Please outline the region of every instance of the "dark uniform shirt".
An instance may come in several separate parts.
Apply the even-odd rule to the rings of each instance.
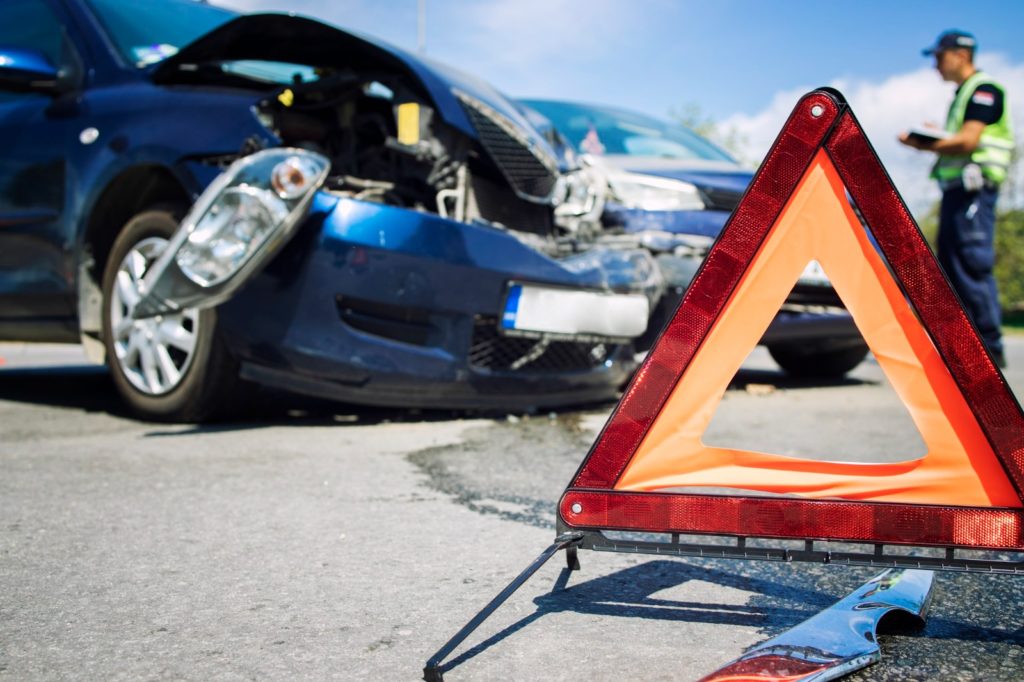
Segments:
[[[964,121],[976,120],[988,125],[995,123],[1002,117],[1004,104],[1002,91],[990,84],[982,84],[977,86],[965,110]]]

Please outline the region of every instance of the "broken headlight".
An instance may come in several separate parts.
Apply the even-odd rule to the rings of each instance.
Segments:
[[[210,307],[227,299],[290,238],[306,213],[316,190],[326,179],[330,164],[324,156],[302,149],[276,148],[261,151],[237,160],[204,191],[172,237],[167,248],[145,275],[142,285],[143,296],[135,307],[134,317],[152,316],[189,307]]]
[[[588,225],[599,227],[607,193],[607,181],[601,168],[584,162],[579,169],[561,175],[556,185],[554,196],[557,200],[554,211],[556,224],[571,232],[580,232],[582,227]]]
[[[200,286],[209,287],[222,282],[239,270],[249,254],[259,248],[273,230],[273,226],[284,222],[288,212],[283,201],[267,190],[243,186],[228,188],[218,197],[188,236],[175,258],[183,273]]]
[[[183,273],[199,286],[208,287],[220,284],[240,271],[268,240],[285,231],[302,217],[314,190],[322,183],[329,166],[327,159],[309,151],[297,149],[272,149],[259,152],[235,162],[201,197],[181,226],[189,233],[175,255],[175,261]]]

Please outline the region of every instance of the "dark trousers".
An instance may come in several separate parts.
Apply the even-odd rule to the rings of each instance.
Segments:
[[[1001,314],[993,270],[994,258],[995,206],[999,189],[984,188],[976,192],[967,192],[959,188],[945,190],[942,198],[938,239],[938,259],[953,287],[989,349],[997,353],[1002,353]]]

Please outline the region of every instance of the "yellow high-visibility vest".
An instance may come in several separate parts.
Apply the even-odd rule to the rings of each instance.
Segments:
[[[986,74],[978,71],[965,81],[959,89],[949,109],[946,124],[946,130],[951,133],[956,133],[962,127],[967,106],[979,85],[992,85],[1003,95],[1003,111],[1000,119],[984,128],[977,148],[970,155],[940,155],[932,171],[932,176],[943,184],[960,178],[964,167],[971,162],[981,166],[983,176],[992,183],[999,184],[1006,178],[1015,146],[1010,113],[1009,101],[1003,88]]]

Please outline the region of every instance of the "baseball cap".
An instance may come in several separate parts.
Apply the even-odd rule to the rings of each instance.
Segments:
[[[977,47],[977,42],[974,36],[970,33],[963,31],[954,29],[946,31],[939,36],[934,46],[922,50],[922,54],[926,56],[930,56],[944,50],[961,48],[973,50]]]

